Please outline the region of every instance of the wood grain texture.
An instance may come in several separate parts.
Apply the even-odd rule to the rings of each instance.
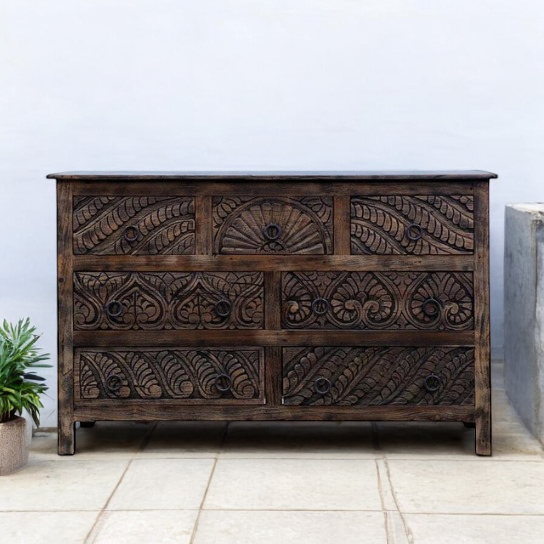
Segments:
[[[382,270],[409,271],[416,269],[431,271],[470,271],[474,269],[474,256],[403,256],[401,260],[396,256],[362,256],[332,255],[328,256],[304,255],[282,255],[280,260],[277,255],[245,255],[242,260],[239,256],[223,255],[225,256],[166,256],[162,257],[150,256],[143,258],[127,256],[119,257],[104,256],[98,259],[88,256],[75,256],[73,262],[75,271],[122,271],[126,270],[139,271],[198,271],[203,272],[228,271],[261,271],[265,272],[280,271],[315,271],[339,270],[346,271],[378,271]]]
[[[339,179],[324,180],[316,178],[294,182],[286,179],[272,180],[257,178],[248,183],[248,180],[217,178],[203,183],[203,180],[185,179],[156,180],[149,182],[144,180],[124,179],[116,183],[100,178],[72,181],[74,194],[87,197],[105,194],[121,197],[148,196],[153,197],[226,197],[230,196],[237,197],[265,197],[281,195],[291,195],[295,197],[314,195],[333,197],[340,195],[355,196],[370,195],[390,196],[429,194],[451,195],[462,194],[472,194],[473,188],[471,181],[463,181],[460,177],[456,180],[424,180],[402,180],[397,178],[368,180],[355,179],[348,181]]]
[[[476,171],[457,172],[151,173],[70,173],[50,175],[64,181],[59,182],[59,453],[74,453],[75,421],[120,420],[401,420],[475,422],[477,454],[490,455],[491,435],[489,363],[488,224],[487,184],[494,174]],[[168,251],[183,240],[177,231],[163,247],[151,241],[153,227],[159,228],[175,216],[168,206],[184,207],[183,219],[191,221],[189,251]],[[76,222],[72,217],[73,205],[79,214]],[[78,254],[72,230],[78,235]]]
[[[478,455],[492,455],[491,388],[490,342],[489,287],[489,203],[488,182],[483,181],[476,184],[475,191],[476,207],[475,205],[476,227],[475,237],[476,247],[476,264],[474,276],[475,292],[475,323],[476,335],[475,376],[476,430],[476,445],[475,450]]]
[[[47,179],[58,179],[88,181],[95,181],[99,179],[110,181],[125,181],[132,180],[144,182],[158,182],[166,180],[180,181],[189,180],[198,180],[206,182],[227,179],[232,181],[243,180],[253,183],[262,180],[296,182],[310,180],[329,181],[334,179],[341,180],[366,181],[376,180],[380,181],[395,180],[415,181],[419,182],[425,180],[471,180],[497,178],[496,174],[490,172],[478,170],[447,170],[425,171],[412,170],[368,171],[358,171],[340,170],[338,171],[169,171],[78,171],[54,173],[47,175]]]
[[[334,249],[335,255],[351,255],[351,246],[350,233],[346,226],[350,220],[351,205],[349,195],[339,193],[334,196]]]
[[[474,407],[470,406],[365,406],[364,409],[350,406],[286,406],[258,405],[243,406],[237,405],[209,405],[204,411],[201,405],[185,405],[177,401],[150,401],[145,404],[139,401],[128,401],[114,405],[110,402],[90,401],[79,401],[75,408],[74,415],[77,421],[147,421],[180,420],[180,413],[184,421],[205,421],[209,420],[222,421],[265,421],[269,420],[292,421],[456,421],[474,422]]]
[[[198,255],[206,255],[211,254],[211,226],[208,219],[211,215],[212,208],[210,196],[198,195],[195,199],[195,226],[196,230],[195,237],[195,253]]]
[[[57,240],[58,256],[57,260],[58,286],[58,409],[58,452],[62,455],[75,453],[75,434],[73,412],[73,317],[72,250],[72,226],[71,222],[72,210],[72,184],[65,181],[57,181]]]
[[[181,342],[185,346],[216,346],[232,344],[266,346],[318,346],[332,343],[336,345],[389,345],[393,346],[412,345],[424,346],[439,345],[448,345],[452,346],[472,344],[475,340],[475,331],[437,331],[382,331],[306,330],[300,331],[284,330],[189,330],[187,331],[75,331],[73,335],[75,346],[109,347],[158,345],[168,347],[179,346]]]
[[[473,328],[473,310],[474,298],[472,274],[447,272],[330,272],[291,272],[282,274],[282,326],[287,329],[372,329],[376,330],[397,329],[445,330],[464,330]]]
[[[76,272],[74,276],[74,330],[146,330],[191,329],[259,329],[264,327],[264,274],[259,272],[225,272],[203,273],[157,272],[149,273],[127,272]]]

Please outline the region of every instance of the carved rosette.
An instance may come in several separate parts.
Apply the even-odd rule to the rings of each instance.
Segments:
[[[136,351],[117,350],[109,352],[77,350],[75,360],[76,374],[80,378],[78,391],[80,400],[149,400],[174,399],[189,402],[226,402],[231,401],[264,402],[263,379],[263,350],[259,348],[242,348],[238,349],[173,349],[163,350],[143,349]]]
[[[474,405],[474,347],[320,347],[316,348],[283,348],[283,405],[361,405],[375,406],[384,405]]]
[[[74,329],[79,330],[158,330],[181,329],[262,329],[264,325],[264,275],[260,272],[167,273],[163,272],[144,273],[130,272],[76,272],[74,276]]]
[[[299,198],[277,197],[256,198],[242,197],[213,197],[213,250],[215,254],[333,254],[332,232],[333,226],[333,202],[331,197],[313,197]]]
[[[195,253],[195,228],[194,199],[190,197],[138,197],[92,196],[90,197],[75,197],[73,203],[73,250],[76,255],[92,254],[99,255],[182,255]]]
[[[472,274],[460,272],[291,272],[282,274],[282,327],[289,329],[326,329],[415,330],[469,330],[474,328],[474,299]]]
[[[425,195],[421,196],[360,196],[351,198],[351,254],[398,255],[408,254],[417,255],[448,254],[472,254],[474,250],[474,216],[472,195]]]

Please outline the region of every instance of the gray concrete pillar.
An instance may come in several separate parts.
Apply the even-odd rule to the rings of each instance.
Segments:
[[[506,392],[519,415],[533,435],[544,444],[544,204],[515,204],[506,207],[505,226],[505,274],[504,285],[505,329],[504,333],[505,359],[505,384]]]

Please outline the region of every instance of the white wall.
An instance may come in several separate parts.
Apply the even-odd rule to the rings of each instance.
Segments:
[[[503,210],[506,202],[544,200],[544,185],[539,181],[544,161],[544,8],[541,0],[4,0],[0,5],[0,291],[0,316],[13,320],[28,315],[43,334],[42,346],[53,354],[56,350],[55,182],[43,179],[47,173],[75,169],[488,169],[501,175],[493,184],[491,206],[492,340],[496,356],[502,349]],[[42,416],[42,425],[55,426],[56,385],[54,369],[50,370],[51,394]]]

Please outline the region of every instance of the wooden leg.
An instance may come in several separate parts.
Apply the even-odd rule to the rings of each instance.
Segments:
[[[491,445],[491,419],[490,414],[484,414],[484,415],[477,417],[475,422],[476,436],[476,442],[475,444],[476,454],[482,456],[489,456],[492,454]]]
[[[58,440],[58,455],[73,455],[75,452],[75,422],[63,423],[59,421]]]

